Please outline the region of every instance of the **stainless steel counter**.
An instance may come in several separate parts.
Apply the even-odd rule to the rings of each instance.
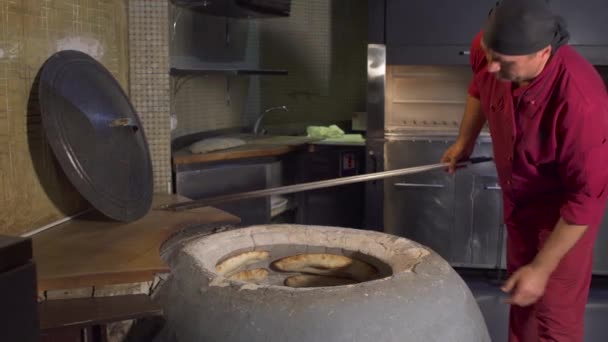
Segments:
[[[442,170],[384,180],[384,231],[401,236],[405,236],[428,246],[440,254],[454,266],[494,268],[502,264],[503,235],[501,198],[494,163],[486,163],[459,170],[455,175],[451,175]],[[400,139],[391,139],[384,143],[384,169],[389,170],[438,162],[445,151],[453,142],[455,137],[449,139],[434,137],[417,137],[409,138],[401,136]],[[491,144],[479,142],[473,155],[492,155]]]

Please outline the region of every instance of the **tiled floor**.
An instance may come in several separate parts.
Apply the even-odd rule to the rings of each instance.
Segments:
[[[489,278],[480,276],[462,275],[476,298],[484,317],[493,342],[507,342],[507,330],[509,306],[503,303],[507,296],[499,289],[500,282],[491,281]],[[601,279],[593,282],[587,306],[585,320],[585,342],[608,341],[608,285],[605,280]]]

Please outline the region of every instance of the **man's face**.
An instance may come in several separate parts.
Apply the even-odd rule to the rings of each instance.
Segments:
[[[513,82],[525,82],[534,78],[539,75],[547,61],[551,51],[550,46],[538,52],[528,55],[504,55],[487,48],[483,43],[481,45],[486,55],[488,72],[494,73],[499,80]]]

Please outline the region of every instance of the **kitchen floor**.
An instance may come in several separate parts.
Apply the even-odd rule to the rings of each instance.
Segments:
[[[507,335],[509,306],[503,303],[507,296],[500,289],[501,283],[481,275],[461,274],[464,280],[467,282],[477,301],[483,314],[493,342],[507,342]],[[608,334],[608,280],[604,278],[599,279],[594,279],[588,301],[586,310],[585,323],[585,342],[606,341]]]

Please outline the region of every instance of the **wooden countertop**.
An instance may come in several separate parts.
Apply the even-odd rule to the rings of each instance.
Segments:
[[[173,212],[153,209],[162,204],[184,201],[184,198],[172,195],[155,195],[153,206],[149,213],[139,220],[129,223],[122,223],[103,218],[100,213],[92,212],[32,236],[34,259],[36,263],[39,291],[64,289],[125,283],[143,282],[152,280],[155,274],[169,271],[168,267],[160,258],[159,247],[173,234],[187,228],[210,224],[212,225],[233,224],[240,222],[238,217],[212,207],[208,207],[179,212]]]
[[[201,154],[193,154],[183,150],[178,151],[174,154],[173,159],[174,165],[179,165],[200,163],[216,161],[232,160],[249,158],[268,157],[280,156],[296,150],[299,146],[279,145],[246,145],[220,151]]]
[[[300,136],[260,136],[258,137],[244,136],[244,140],[248,142],[244,145],[214,152],[199,154],[193,154],[186,149],[182,149],[173,153],[173,165],[179,165],[241,159],[249,158],[270,157],[280,156],[306,147],[309,143],[317,141],[320,139],[311,138]]]

